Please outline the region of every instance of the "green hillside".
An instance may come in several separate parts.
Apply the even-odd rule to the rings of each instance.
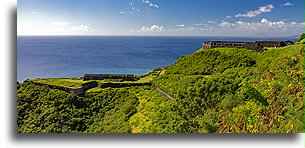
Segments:
[[[280,48],[275,48],[260,52],[243,49],[232,48],[202,49],[190,55],[183,56],[171,66],[157,69],[147,75],[143,76],[143,80],[150,79],[154,86],[137,86],[121,88],[108,88],[104,89],[94,88],[99,91],[89,91],[83,96],[79,96],[58,90],[25,82],[18,83],[17,102],[17,132],[22,133],[121,133],[290,133],[303,132],[304,110],[303,94],[304,76],[304,38],[293,45]],[[156,91],[154,85],[171,95],[176,100],[171,100]],[[82,84],[79,79],[75,79],[75,84]],[[69,85],[67,80],[65,85]]]
[[[158,77],[153,80],[154,84],[164,90],[176,99],[179,114],[184,120],[183,126],[188,127],[180,132],[255,132],[271,133],[302,132],[303,130],[303,53],[303,45],[294,45],[286,47],[271,49],[263,52],[259,52],[243,49],[238,49],[222,48],[207,50],[201,50],[191,55],[182,57],[172,66],[168,68],[163,76]]]

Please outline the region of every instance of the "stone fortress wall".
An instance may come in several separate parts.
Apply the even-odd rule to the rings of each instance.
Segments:
[[[109,87],[114,88],[121,88],[125,87],[138,86],[152,86],[152,83],[147,82],[145,83],[102,83],[100,87],[101,88],[105,88]]]
[[[84,86],[76,88],[65,87],[53,85],[43,83],[35,82],[30,80],[26,80],[23,82],[27,83],[31,83],[35,85],[41,86],[45,86],[51,89],[56,89],[71,93],[78,95],[83,95],[86,91],[87,90],[98,86],[98,83],[95,81],[88,82],[82,85]]]
[[[85,74],[83,78],[84,81],[93,80],[97,80],[112,79],[121,79],[127,81],[133,81],[135,80],[135,76],[130,74]]]
[[[224,47],[237,48],[244,48],[246,49],[259,51],[263,50],[263,49],[268,47],[269,48],[274,48],[283,47],[294,43],[291,41],[285,41],[287,42],[281,41],[265,41],[247,42],[240,42],[222,41],[206,41],[208,42],[203,42],[202,47],[204,49],[220,48]]]

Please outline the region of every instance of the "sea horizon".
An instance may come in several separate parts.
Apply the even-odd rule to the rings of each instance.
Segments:
[[[17,35],[17,37],[37,37],[70,37],[77,36],[84,37],[89,36],[87,37],[93,36],[100,37],[98,36],[105,37],[109,36],[112,37],[224,37],[229,38],[227,37],[238,38],[259,38],[259,40],[262,36],[264,40],[264,38],[272,38],[276,39],[276,38],[280,39],[285,38],[291,38],[298,39],[301,34],[299,35],[281,36],[269,36],[265,35],[259,36],[234,36],[230,35],[226,36],[222,35],[223,36],[205,35],[129,35],[131,34],[123,35],[82,35],[76,34],[78,35]]]
[[[260,0],[244,1],[239,0],[233,1],[223,0],[209,1],[191,0],[187,1],[131,0],[123,0],[111,1],[107,0],[73,1],[54,0],[50,1],[34,0],[18,0],[18,5],[10,14],[11,21],[8,26],[17,28],[9,30],[18,36],[10,38],[16,43],[11,43],[13,53],[3,59],[9,58],[15,54],[16,61],[17,97],[17,104],[14,115],[16,122],[15,129],[16,133],[302,133],[304,129],[304,46],[305,42],[304,25],[304,1],[264,1]],[[296,146],[304,142],[292,140],[288,142],[279,137],[277,141],[250,142],[240,138],[234,143],[231,138],[225,141],[217,136],[219,143],[207,138],[196,138],[203,142],[198,145],[217,147],[235,147],[241,141],[253,147],[270,147],[278,144],[283,147]],[[194,137],[188,137],[191,141],[179,146],[184,147],[193,142]],[[90,142],[83,145],[88,147]],[[104,145],[103,140],[99,145]],[[113,148],[114,142],[110,142]]]
[[[200,49],[202,45],[202,42],[215,40],[224,41],[254,41],[261,40],[261,38],[249,37],[228,37],[220,36],[216,37],[204,36],[82,36],[79,35],[75,36],[17,36],[17,81],[21,82],[27,79],[40,78],[57,78],[80,77],[87,73],[92,73],[96,74],[103,73],[126,74],[143,75],[157,68],[171,65],[182,56],[190,54]],[[264,38],[270,40],[294,40],[290,38]]]

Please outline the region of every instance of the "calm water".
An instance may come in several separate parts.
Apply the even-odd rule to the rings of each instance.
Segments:
[[[21,82],[26,79],[37,78],[70,77],[79,77],[86,73],[106,73],[142,75],[154,69],[159,67],[172,65],[180,56],[190,54],[201,48],[202,41],[215,40],[248,41],[261,40],[257,38],[247,38],[209,37],[168,37],[118,36],[17,36],[17,80]],[[270,40],[288,40],[286,39],[280,39],[267,39]]]

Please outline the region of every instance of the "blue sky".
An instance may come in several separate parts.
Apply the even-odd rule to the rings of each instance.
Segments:
[[[289,36],[301,34],[304,30],[304,4],[303,0],[18,0],[17,7],[17,34],[20,35],[167,35],[190,36]]]

